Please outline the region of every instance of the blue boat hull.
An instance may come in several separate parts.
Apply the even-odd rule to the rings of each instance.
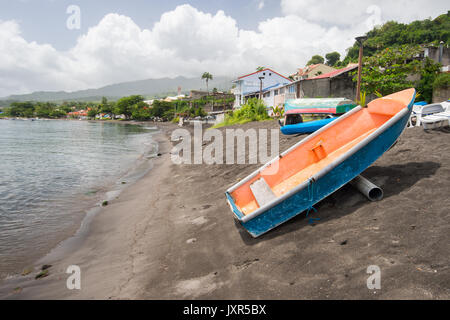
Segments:
[[[248,231],[252,236],[257,237],[305,211],[346,184],[364,171],[394,144],[404,129],[411,114],[412,104],[408,106],[408,112],[389,127],[355,153],[339,164],[324,175],[310,184],[307,188],[304,188],[271,208],[248,221],[241,223]],[[233,211],[237,218],[241,220],[244,216],[236,207],[230,195],[227,193],[226,195]]]
[[[332,117],[334,118],[330,118],[313,121],[306,122],[295,124],[290,125],[286,125],[280,128],[281,132],[286,135],[300,134],[307,133],[311,133],[316,131],[331,122],[337,119],[337,117]]]

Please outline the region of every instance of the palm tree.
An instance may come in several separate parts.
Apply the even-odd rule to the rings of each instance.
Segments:
[[[273,106],[271,107],[274,117],[277,118],[283,117],[284,113],[284,108],[279,106],[273,107]]]
[[[256,71],[260,72],[261,71],[265,69],[265,67],[260,66],[256,68]]]
[[[208,82],[208,81],[213,79],[213,76],[208,72],[204,72],[201,78],[201,79],[205,79],[206,80],[207,92],[209,95]]]

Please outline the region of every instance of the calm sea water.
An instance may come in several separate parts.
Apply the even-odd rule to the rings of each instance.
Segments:
[[[131,177],[130,173],[133,169],[146,163],[152,163],[148,159],[157,152],[157,144],[150,138],[157,130],[134,125],[115,123],[97,123],[84,121],[0,120],[0,278],[10,274],[19,272],[76,230],[86,210],[104,199],[105,192],[121,185],[123,181]]]

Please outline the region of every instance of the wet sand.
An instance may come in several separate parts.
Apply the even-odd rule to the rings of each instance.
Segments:
[[[383,188],[385,198],[379,202],[370,202],[350,186],[345,186],[315,206],[317,211],[312,217],[321,219],[312,225],[302,214],[261,237],[254,240],[234,219],[223,195],[226,189],[261,165],[174,165],[170,159],[171,145],[166,137],[177,126],[166,124],[157,124],[165,134],[158,135],[161,156],[155,159],[153,169],[144,177],[128,187],[97,214],[90,225],[88,234],[79,246],[56,260],[40,262],[51,264],[48,277],[35,280],[39,265],[29,274],[4,281],[0,288],[0,298],[15,299],[302,299],[450,299],[450,200],[447,193],[450,188],[449,133],[444,131],[425,132],[422,128],[406,129],[398,143],[362,174]],[[81,290],[67,290],[65,269],[70,265],[78,265],[81,269]],[[381,270],[381,290],[369,290],[366,285],[369,265],[378,265]],[[280,152],[286,149],[305,136],[280,136]],[[275,121],[234,126],[242,128],[278,128]]]

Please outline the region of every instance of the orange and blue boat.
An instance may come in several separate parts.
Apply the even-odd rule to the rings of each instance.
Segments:
[[[227,200],[235,216],[249,233],[254,237],[258,237],[303,212],[308,212],[317,203],[355,178],[387,151],[397,140],[407,124],[415,98],[415,89],[407,89],[372,101],[365,107],[358,106],[302,140],[230,188],[226,192]]]

